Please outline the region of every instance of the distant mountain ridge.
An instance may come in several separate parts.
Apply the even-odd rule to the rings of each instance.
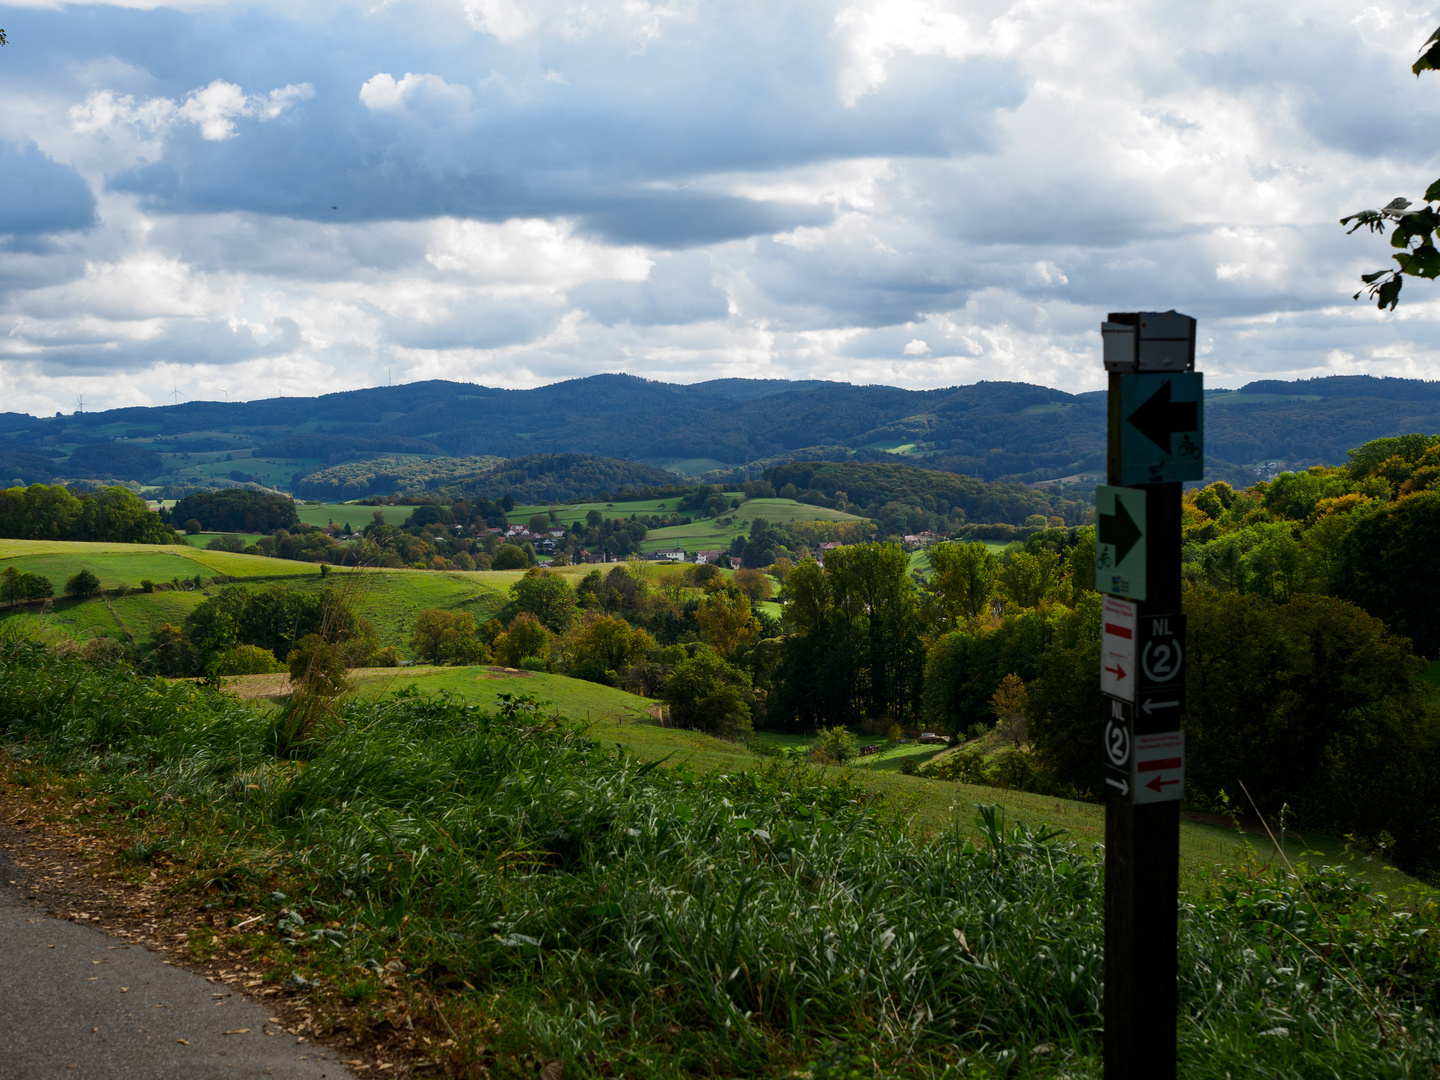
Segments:
[[[726,379],[683,386],[612,373],[524,390],[507,390],[441,380],[320,395],[245,402],[198,402],[51,417],[0,413],[0,483],[93,475],[105,456],[90,450],[70,461],[76,447],[115,439],[157,454],[174,482],[252,475],[268,485],[298,490],[309,475],[337,465],[385,456],[519,458],[542,454],[578,454],[622,459],[692,476],[713,472],[755,476],[765,467],[798,460],[900,462],[980,477],[1032,482],[1096,472],[1104,466],[1105,394],[1075,394],[1025,383],[993,381],[926,391],[811,381]],[[1261,379],[1233,392],[1211,394],[1206,412],[1206,463],[1216,476],[1243,478],[1252,468],[1280,461],[1291,467],[1345,461],[1346,450],[1374,438],[1413,431],[1440,432],[1440,382],[1360,376],[1330,376],[1291,382]],[[149,455],[127,452],[132,480],[147,467]]]

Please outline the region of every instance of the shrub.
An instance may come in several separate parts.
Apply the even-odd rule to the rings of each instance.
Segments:
[[[212,537],[206,546],[208,550],[233,552],[240,553],[244,551],[246,545],[242,537],[235,533],[228,533],[223,535]]]
[[[916,770],[920,776],[936,779],[982,785],[989,782],[985,761],[979,751],[972,748],[960,748],[941,755],[919,765]]]
[[[899,772],[905,775],[913,775],[917,773],[918,765],[916,761],[913,757],[904,757],[899,764]]]
[[[401,658],[399,651],[392,646],[386,646],[376,652],[372,660],[373,666],[391,668],[399,666]]]
[[[275,673],[285,671],[286,667],[278,661],[271,650],[252,645],[238,645],[215,655],[211,662],[210,673],[217,676],[234,676]]]
[[[302,638],[286,657],[291,683],[295,688],[316,696],[326,698],[336,696],[344,690],[346,683],[346,671],[338,648],[318,634],[310,634]]]
[[[155,584],[153,580],[146,578],[142,578],[139,583],[142,593],[153,593],[155,586]]]
[[[65,589],[66,595],[79,596],[88,596],[97,593],[101,590],[101,584],[97,576],[88,569],[82,569],[67,579]]]
[[[544,658],[537,656],[528,656],[522,658],[516,665],[519,669],[539,672],[543,672],[547,670],[547,662]]]
[[[856,738],[844,726],[833,726],[821,731],[815,746],[817,751],[832,761],[842,764],[858,757],[858,744]]]

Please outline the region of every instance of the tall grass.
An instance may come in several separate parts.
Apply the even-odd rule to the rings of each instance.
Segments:
[[[738,775],[698,775],[634,759],[522,700],[487,713],[445,696],[345,702],[323,730],[277,754],[275,720],[207,688],[177,687],[14,641],[0,645],[0,737],[14,753],[142,801],[179,835],[225,836],[228,853],[206,871],[241,881],[237,866],[283,882],[305,923],[282,919],[273,932],[354,984],[387,960],[399,959],[411,979],[500,1021],[466,1051],[502,1070],[507,1060],[560,1058],[569,1075],[950,1075],[1099,1076],[1103,880],[1094,853],[981,813],[978,844],[968,821],[922,839],[856,786],[776,761]],[[1440,1044],[1434,1024],[1440,983],[1435,911],[1398,912],[1335,869],[1294,879],[1239,875],[1183,906],[1181,932],[1182,1076],[1433,1076]],[[338,920],[346,932],[315,930]]]

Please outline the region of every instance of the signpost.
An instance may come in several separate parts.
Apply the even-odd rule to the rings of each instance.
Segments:
[[[1182,481],[1201,479],[1203,464],[1203,380],[1194,369],[1195,320],[1175,312],[1111,314],[1102,327],[1105,366],[1109,372],[1108,485],[1097,488],[1096,589],[1106,595],[1102,614],[1101,685],[1104,698],[1102,758],[1106,796],[1105,974],[1104,978],[1105,1070],[1106,1080],[1175,1080],[1176,1056],[1179,803],[1184,787],[1185,621],[1180,602],[1180,518]]]

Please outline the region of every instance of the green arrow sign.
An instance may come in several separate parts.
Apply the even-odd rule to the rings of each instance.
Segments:
[[[1097,517],[1095,559],[1096,589],[1101,592],[1134,600],[1146,599],[1146,495],[1143,489],[1100,485],[1096,490]]]
[[[1121,376],[1121,481],[1128,485],[1202,479],[1203,469],[1203,379],[1199,372],[1176,372],[1164,374],[1126,374]]]

